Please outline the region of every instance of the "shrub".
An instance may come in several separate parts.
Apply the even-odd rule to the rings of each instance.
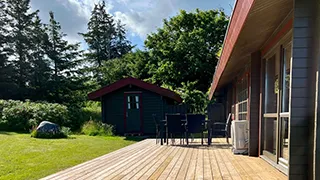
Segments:
[[[98,121],[94,121],[90,120],[91,121],[86,122],[83,126],[81,130],[82,133],[86,135],[93,136],[112,136],[113,134],[113,126],[111,125],[101,123],[103,122]]]
[[[78,107],[68,107],[69,114],[70,124],[65,126],[67,126],[70,127],[73,131],[81,129],[84,123],[92,119],[94,119],[98,121],[100,121],[102,120],[101,115],[101,109],[100,102],[89,101],[85,103],[85,107],[80,108]]]
[[[50,133],[38,132],[35,130],[34,129],[31,133],[31,137],[37,138],[50,139],[65,138],[69,137],[61,131],[60,133],[53,133],[55,134]]]
[[[68,110],[66,106],[54,103],[38,103],[27,101],[26,102],[9,100],[9,101],[0,100],[0,129],[4,130],[21,131],[27,131],[33,127],[37,125],[42,121],[46,120],[60,125],[68,125]]]
[[[70,128],[68,127],[64,127],[64,126],[61,128],[61,132],[67,136],[71,135],[71,133],[72,133]]]

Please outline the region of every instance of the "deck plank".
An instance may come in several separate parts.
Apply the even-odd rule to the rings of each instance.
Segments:
[[[189,166],[187,171],[186,178],[187,179],[193,179],[195,178],[195,174],[197,161],[199,150],[200,149],[192,148],[193,153],[192,154]]]
[[[145,175],[146,172],[150,171],[150,170],[156,163],[161,161],[163,158],[163,160],[171,154],[175,148],[174,148],[170,146],[164,146],[165,150],[166,151],[162,153],[157,155],[152,161],[141,169],[135,174],[129,174],[122,179],[129,179],[136,180],[142,178],[143,180],[143,177],[147,177],[147,174]]]
[[[43,178],[44,179],[96,179],[121,179],[126,180],[131,179],[135,180],[140,179],[175,179],[179,180],[188,179],[209,179],[207,180],[218,179],[287,179],[287,177],[262,159],[255,157],[249,157],[245,155],[233,155],[228,144],[221,138],[215,138],[212,146],[201,146],[200,140],[196,139],[188,146],[180,144],[179,140],[175,140],[176,143],[162,146],[155,143],[154,139],[149,139],[139,142],[116,151],[94,159]]]

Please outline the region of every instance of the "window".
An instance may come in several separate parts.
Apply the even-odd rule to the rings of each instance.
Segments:
[[[237,91],[237,99],[236,110],[238,114],[237,119],[238,120],[246,120],[247,118],[247,114],[248,96],[248,77],[246,77],[244,78],[238,82],[236,89]]]
[[[127,101],[128,105],[128,109],[139,109],[139,96],[137,95],[128,95],[127,98],[128,98]]]

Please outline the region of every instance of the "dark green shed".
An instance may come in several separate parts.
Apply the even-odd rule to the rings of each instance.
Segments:
[[[157,118],[163,119],[166,112],[167,107],[174,104],[176,102],[181,103],[182,101],[181,97],[174,92],[146,82],[130,77],[118,81],[93,92],[88,95],[89,99],[94,100],[100,100],[102,108],[102,119],[104,123],[115,125],[116,134],[132,133],[151,134],[155,134],[155,127],[153,118],[153,114],[157,114]]]

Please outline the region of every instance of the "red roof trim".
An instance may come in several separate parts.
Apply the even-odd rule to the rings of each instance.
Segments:
[[[229,25],[224,43],[222,53],[219,62],[217,66],[216,71],[213,77],[213,81],[211,87],[209,97],[209,99],[211,99],[214,93],[219,81],[228,61],[233,50],[235,44],[237,40],[243,26],[251,8],[254,2],[254,0],[237,0]]]
[[[177,94],[174,92],[164,88],[158,86],[153,84],[148,83],[138,79],[130,77],[128,77],[120,80],[114,83],[97,90],[88,94],[88,98],[91,100],[95,100],[107,94],[117,90],[128,85],[133,85],[156,93],[174,100],[180,103],[182,102],[182,98]]]

